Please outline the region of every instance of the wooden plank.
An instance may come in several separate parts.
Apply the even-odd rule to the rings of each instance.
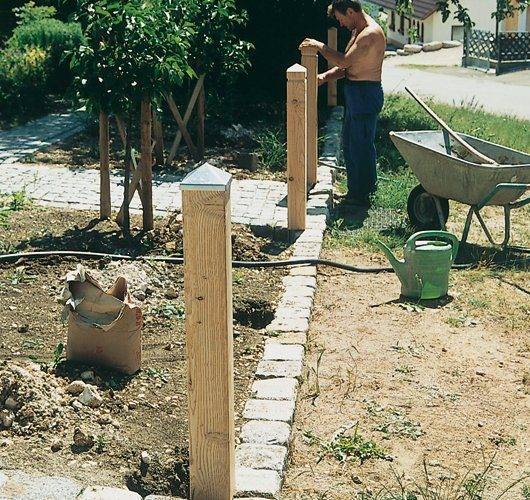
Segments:
[[[166,101],[167,101],[170,109],[186,142],[194,159],[199,162],[200,158],[197,149],[191,138],[189,133],[173,98],[170,94],[165,94]]]
[[[328,107],[332,107],[337,106],[337,80],[333,80],[327,83],[327,101]],[[328,29],[328,41],[327,45],[332,49],[336,51],[337,49],[337,27],[332,27]],[[335,66],[328,61],[328,70]]]
[[[111,217],[111,202],[110,179],[110,170],[109,166],[110,160],[110,147],[109,124],[109,117],[107,113],[100,111],[99,118],[99,144],[100,166],[100,218],[103,220]]]
[[[413,91],[409,88],[405,87],[406,91],[413,97],[434,120],[457,142],[464,148],[479,159],[484,162],[488,164],[493,164],[497,165],[497,162],[481,153],[464,140],[443,121],[421,98]]]
[[[296,63],[287,70],[287,155],[288,203],[288,230],[305,230],[306,224],[307,180],[307,107],[306,103],[307,81],[307,69]]]
[[[194,90],[188,104],[183,120],[184,125],[186,126],[191,116],[197,100],[200,91],[204,82],[205,75],[201,75],[196,83]],[[167,159],[166,164],[170,165],[174,159],[182,138],[182,133],[180,129],[177,132]]]
[[[186,186],[186,179],[182,182],[184,253],[184,291],[186,311],[185,328],[188,360],[190,461],[190,499],[232,499],[235,487],[235,466],[233,362],[231,233],[230,186],[229,181],[223,191],[212,191],[206,186]]]
[[[153,126],[154,148],[154,154],[157,165],[164,165],[164,149],[163,126],[161,120],[158,115],[156,111],[153,111]]]
[[[204,159],[205,153],[205,90],[203,85],[200,90],[197,102],[197,146],[198,152],[200,159]]]
[[[148,231],[154,228],[153,206],[152,195],[152,122],[151,103],[149,97],[145,97],[141,103],[141,121],[140,125],[141,137],[141,179],[143,194],[141,198],[143,207],[143,230]]]
[[[307,96],[306,100],[307,106],[307,180],[308,186],[314,186],[317,181],[318,142],[318,122],[317,101],[318,97],[317,86],[318,64],[318,53],[316,47],[302,47],[301,51],[302,55],[301,65],[307,69]]]

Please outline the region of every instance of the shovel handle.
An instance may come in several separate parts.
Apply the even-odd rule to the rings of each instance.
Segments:
[[[446,231],[434,230],[424,231],[418,232],[411,236],[407,242],[406,245],[407,250],[411,251],[414,249],[414,245],[418,240],[426,238],[438,238],[443,239],[451,243],[452,247],[452,259],[454,260],[458,253],[460,243],[457,237],[453,234]]]

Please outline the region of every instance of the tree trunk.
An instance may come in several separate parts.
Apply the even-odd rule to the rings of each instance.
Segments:
[[[141,174],[143,197],[142,196],[143,214],[143,230],[148,231],[154,229],[152,190],[152,124],[151,103],[150,98],[146,96],[142,101],[141,106]]]

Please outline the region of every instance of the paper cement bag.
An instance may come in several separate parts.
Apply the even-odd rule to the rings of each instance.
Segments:
[[[68,320],[67,359],[109,367],[127,374],[133,374],[141,368],[141,342],[142,310],[131,302],[127,289],[127,281],[121,276],[110,290],[106,293],[95,279],[90,276],[80,264],[76,270],[67,274],[65,287],[59,300],[64,305],[63,320]]]

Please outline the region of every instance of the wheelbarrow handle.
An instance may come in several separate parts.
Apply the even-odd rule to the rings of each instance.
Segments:
[[[446,231],[434,230],[424,231],[418,232],[411,236],[406,243],[405,248],[410,251],[413,251],[416,241],[427,238],[438,238],[443,239],[451,243],[452,247],[452,259],[454,260],[458,253],[460,243],[458,238],[453,234]]]

